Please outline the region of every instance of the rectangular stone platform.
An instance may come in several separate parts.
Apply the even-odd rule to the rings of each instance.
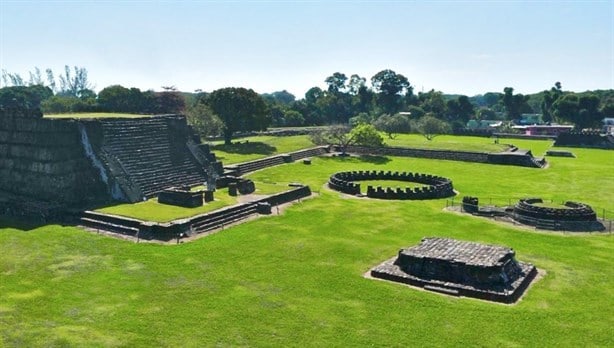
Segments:
[[[524,291],[537,274],[537,269],[531,264],[515,261],[514,252],[511,248],[493,245],[487,245],[444,238],[424,238],[419,245],[400,250],[398,256],[388,260],[372,269],[370,273],[373,277],[402,283],[423,288],[427,290],[453,295],[471,297],[487,300],[506,303],[512,303],[519,299]]]

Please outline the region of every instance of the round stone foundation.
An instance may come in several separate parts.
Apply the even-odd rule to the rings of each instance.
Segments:
[[[513,207],[513,218],[518,222],[529,225],[539,227],[545,226],[549,229],[578,231],[594,229],[596,224],[602,227],[598,222],[596,212],[588,205],[583,203],[568,201],[564,203],[559,207],[545,206],[539,206],[544,201],[540,198],[526,198],[521,200]]]
[[[425,186],[414,188],[407,187],[403,188],[382,187],[380,186],[375,187],[371,186],[367,186],[367,197],[372,198],[395,200],[413,200],[445,198],[455,195],[453,188],[452,181],[446,178],[427,174],[405,172],[377,171],[348,171],[334,173],[329,179],[328,184],[330,188],[347,194],[356,195],[361,195],[361,185],[356,181],[373,180],[390,180],[423,184]]]

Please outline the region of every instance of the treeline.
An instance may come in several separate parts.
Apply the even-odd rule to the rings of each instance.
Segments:
[[[267,127],[312,126],[331,124],[370,124],[390,135],[396,132],[408,132],[427,116],[427,121],[440,120],[440,129],[464,129],[469,120],[504,120],[519,123],[522,113],[541,114],[543,122],[573,123],[577,128],[600,128],[603,117],[614,117],[614,90],[597,91],[578,93],[564,91],[560,82],[542,92],[530,95],[515,93],[513,87],[505,87],[502,92],[491,92],[471,97],[463,95],[448,95],[436,90],[414,93],[414,88],[406,77],[389,69],[380,71],[369,79],[355,74],[349,76],[339,71],[325,78],[326,88],[312,87],[300,100],[286,90],[253,96],[254,91],[243,89],[189,93],[179,92],[172,86],[163,88],[163,92],[146,91],[117,85],[109,86],[95,93],[84,68],[66,66],[63,73],[56,77],[51,69],[46,69],[44,75],[37,67],[26,79],[17,74],[2,71],[2,79],[5,86],[14,86],[26,88],[45,114],[79,112],[110,112],[151,114],[174,113],[186,113],[194,125],[205,135],[222,134],[231,128],[235,131],[262,129]],[[227,108],[219,106],[226,100],[231,103],[237,92],[246,98],[262,115],[258,115],[257,122],[233,122],[233,116],[226,113]],[[211,95],[225,95],[221,102],[217,99],[213,108]]]
[[[70,68],[66,65],[64,72],[56,78],[56,76],[51,69],[46,69],[44,77],[39,68],[35,68],[33,72],[29,72],[29,78],[25,79],[20,75],[2,70],[2,79],[4,86],[23,87],[14,91],[23,95],[29,95],[33,98],[31,102],[37,105],[44,114],[95,112],[135,113],[140,114],[160,114],[184,112],[186,100],[183,93],[177,91],[173,86],[163,87],[164,92],[142,91],[137,88],[128,88],[118,85],[108,86],[97,93],[93,90],[93,86],[88,79],[87,69],[80,67]]]

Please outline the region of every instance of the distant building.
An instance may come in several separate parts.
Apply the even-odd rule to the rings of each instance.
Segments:
[[[511,127],[514,129],[520,130],[526,135],[537,135],[558,136],[559,134],[571,131],[575,127],[571,125],[558,125],[554,124],[550,125],[540,125],[534,124],[532,125],[518,125]]]
[[[499,120],[469,120],[466,125],[467,130],[468,129],[474,130],[495,129],[499,127],[503,124],[503,122]]]
[[[542,119],[542,114],[533,114],[523,113],[525,114],[521,114],[521,118],[518,120],[517,124],[520,125],[539,125],[544,124],[544,123]]]
[[[608,117],[603,119],[603,125],[604,123],[603,132],[606,134],[614,135],[614,118],[610,118]]]

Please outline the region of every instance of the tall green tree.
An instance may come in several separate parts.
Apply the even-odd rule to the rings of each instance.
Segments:
[[[207,97],[207,103],[211,109],[220,119],[224,124],[223,133],[225,144],[230,145],[232,140],[233,133],[240,131],[263,130],[269,125],[270,120],[266,105],[263,99],[255,92],[251,89],[229,87],[216,90]]]
[[[464,126],[466,123],[475,113],[473,103],[472,105],[467,96],[462,95],[455,99],[449,100],[447,103],[447,117],[450,122],[461,124]]]
[[[599,109],[600,100],[597,95],[591,93],[580,95],[573,93],[569,93],[564,95],[555,102],[553,106],[555,117],[560,120],[573,123],[577,129],[591,128],[595,127],[596,128],[600,127],[603,116]]]
[[[443,118],[446,112],[447,106],[442,92],[431,89],[430,91],[423,93],[419,93],[418,97],[421,108],[426,112],[430,113],[434,116],[438,118]]]
[[[385,113],[393,114],[400,110],[402,106],[402,96],[404,95],[413,93],[413,88],[406,77],[389,69],[387,69],[379,72],[371,78],[371,83],[374,91],[377,95],[376,101]]]
[[[334,94],[341,93],[345,92],[346,88],[345,84],[347,80],[347,76],[343,73],[335,72],[334,74],[326,78],[325,81],[327,83],[329,92]]]
[[[532,112],[532,110],[528,104],[529,96],[525,96],[521,94],[513,94],[514,89],[511,87],[504,87],[504,94],[502,100],[505,107],[507,113],[508,119],[512,120],[519,119],[522,113],[528,112]]]
[[[543,98],[540,107],[542,114],[542,118],[545,122],[549,122],[553,121],[553,106],[556,101],[561,97],[563,93],[561,83],[557,81],[554,86],[549,90],[543,91]]]

